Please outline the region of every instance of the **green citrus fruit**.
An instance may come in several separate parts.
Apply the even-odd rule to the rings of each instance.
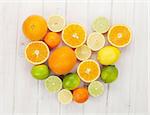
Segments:
[[[97,81],[93,81],[93,83],[92,81],[88,87],[89,94],[94,97],[96,97],[103,94],[104,92],[104,86],[101,82]]]
[[[62,81],[59,77],[55,76],[51,76],[47,78],[44,83],[45,84],[45,88],[49,91],[47,92],[53,93],[58,92],[62,87]]]
[[[113,64],[119,59],[121,52],[119,49],[113,46],[105,46],[107,47],[103,47],[103,48],[99,50],[97,57],[97,58],[100,63],[100,64],[105,65],[109,65]]]
[[[34,78],[40,80],[46,79],[49,75],[50,73],[48,66],[44,64],[40,65],[36,65],[32,67],[31,73]]]
[[[111,65],[107,66],[103,68],[102,67],[101,79],[106,83],[110,83],[116,80],[118,76],[118,69],[114,66],[116,65]]]
[[[80,79],[77,74],[78,73],[71,73],[67,75],[66,75],[63,80],[63,86],[65,89],[72,90],[76,88],[80,85]]]

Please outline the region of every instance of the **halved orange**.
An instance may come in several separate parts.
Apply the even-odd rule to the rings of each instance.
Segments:
[[[89,83],[93,81],[94,81],[100,77],[101,69],[100,71],[100,67],[99,64],[94,60],[90,59],[88,60],[82,61],[79,65],[77,69],[77,72],[79,76],[81,79],[82,80],[85,82]]]
[[[108,34],[108,40],[110,44],[116,47],[124,47],[128,45],[131,41],[131,29],[127,26],[122,24],[118,24],[113,26],[112,26],[109,31]]]
[[[62,39],[65,44],[73,48],[75,48],[79,47],[85,43],[87,34],[85,29],[81,24],[73,23],[71,24],[70,24],[64,28],[63,32],[62,33]]]
[[[25,49],[25,56],[26,60],[32,64],[34,64],[35,65],[44,63],[48,58],[49,56],[49,51],[50,53],[48,46],[42,41],[33,41],[29,43],[28,44]]]

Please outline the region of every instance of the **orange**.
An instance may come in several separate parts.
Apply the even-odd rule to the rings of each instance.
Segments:
[[[48,29],[47,26],[46,20],[42,17],[37,15],[32,15],[30,16],[26,19],[25,20],[23,23],[23,27],[22,27],[24,35],[29,39],[33,41],[38,40],[42,40],[45,35],[46,34]]]
[[[26,58],[29,63],[30,61],[30,63],[35,65],[44,63],[48,58],[49,56],[49,48],[48,47],[44,42],[40,41],[33,41],[29,43],[28,44],[25,49],[25,58]]]
[[[73,48],[76,48],[81,46],[85,43],[87,34],[86,33],[86,32],[84,28],[81,24],[73,23],[71,24],[70,24],[64,28],[64,29],[62,33],[62,39],[65,44]]]
[[[75,65],[76,63],[76,59],[77,61],[75,54],[75,53],[72,49],[67,46],[63,46],[59,48],[58,48],[55,50],[54,51],[50,56],[48,60],[48,64],[50,68],[55,74],[59,75],[63,75],[69,73]]]
[[[51,48],[53,48],[59,45],[60,41],[60,39],[61,39],[59,34],[55,32],[47,32],[49,33],[45,36],[44,40],[47,45]]]
[[[83,103],[87,101],[89,97],[89,94],[87,88],[78,88],[74,90],[73,93],[73,100],[78,103]]]
[[[77,69],[77,72],[79,76],[83,81],[88,83],[97,80],[100,75],[100,71],[101,73],[99,65],[95,60],[89,59],[90,60],[86,60],[80,63]]]
[[[108,40],[110,44],[116,47],[124,47],[128,45],[131,41],[131,29],[125,25],[119,24],[117,25],[115,25],[111,27],[108,33]]]

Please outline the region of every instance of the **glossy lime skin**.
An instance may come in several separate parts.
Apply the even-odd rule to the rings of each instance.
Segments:
[[[40,65],[36,65],[32,67],[31,73],[34,78],[40,80],[47,79],[45,78],[49,77],[50,73],[48,66],[44,64]]]
[[[116,80],[118,76],[118,69],[114,66],[116,65],[111,65],[107,66],[103,68],[102,67],[101,79],[106,83],[110,83]]]
[[[78,75],[76,74],[78,73],[71,73],[67,75],[66,75],[63,80],[63,86],[65,89],[72,90],[76,88],[80,85],[80,79]]]

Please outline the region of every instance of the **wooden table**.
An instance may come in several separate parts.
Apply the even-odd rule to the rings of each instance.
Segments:
[[[4,1],[0,2],[0,65],[0,112],[4,114],[5,112],[9,115],[123,115],[144,115],[148,114],[148,5],[146,1],[132,0],[62,0],[39,0],[36,2],[33,0],[28,1],[24,0],[23,2],[19,1],[12,2],[8,2]],[[66,19],[67,23],[76,22],[82,23],[87,29],[88,34],[92,32],[91,28],[91,24],[94,19],[98,16],[104,16],[110,20],[111,25],[121,23],[129,25],[132,29],[133,35],[132,39],[132,43],[126,48],[121,48],[122,52],[120,60],[118,61],[116,65],[119,69],[119,76],[116,82],[109,85],[105,84],[105,91],[104,95],[96,98],[90,98],[88,102],[84,104],[78,104],[72,103],[68,105],[61,105],[57,100],[57,94],[49,94],[45,89],[43,85],[43,81],[38,81],[32,78],[30,72],[32,66],[25,60],[24,55],[24,48],[28,40],[24,36],[22,32],[22,24],[25,18],[32,14],[38,14],[43,16],[47,19],[51,15],[56,14],[63,15]]]

